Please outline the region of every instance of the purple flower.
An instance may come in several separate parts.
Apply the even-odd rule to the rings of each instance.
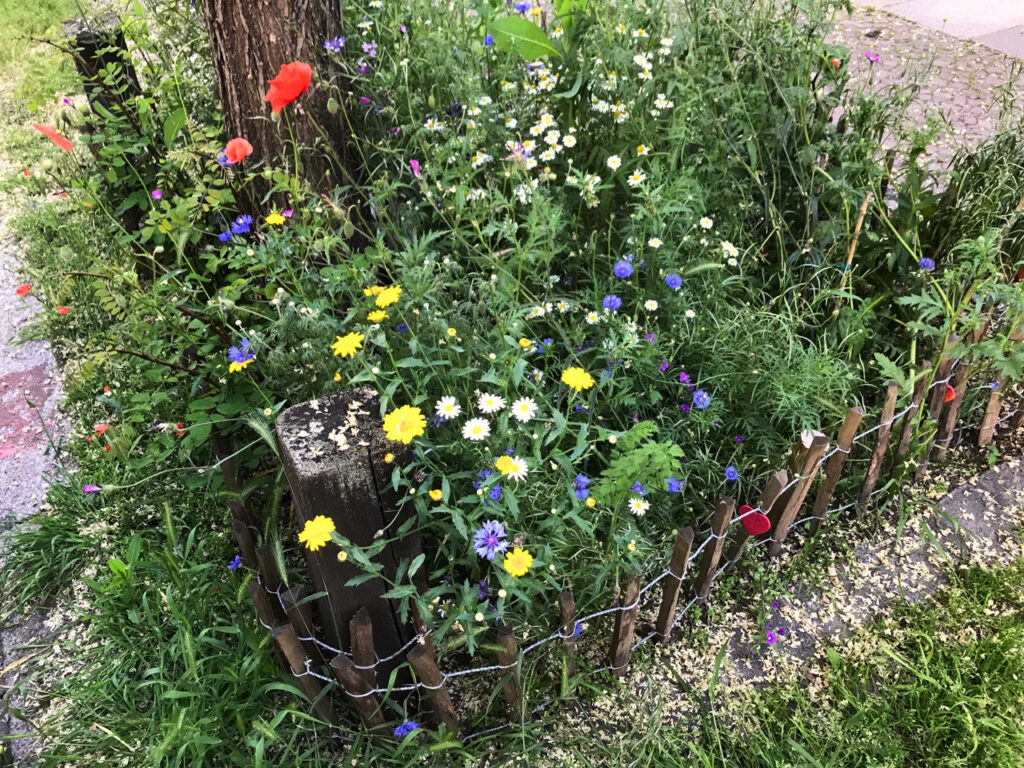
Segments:
[[[735,466],[731,465],[728,465],[725,470],[724,473],[726,480],[731,482],[736,481],[739,477],[739,472]]]
[[[222,152],[217,155],[217,161],[221,166],[225,167],[229,167],[235,164],[230,162],[225,154]]]
[[[573,633],[573,639],[577,638],[583,633],[584,629],[582,623],[577,621],[574,626]]]
[[[158,188],[151,191],[151,198],[155,200],[160,200],[162,197],[162,190]]]
[[[681,492],[686,481],[680,481],[673,477],[669,477],[666,481],[667,489],[668,493],[672,494]]]
[[[603,307],[607,310],[614,311],[620,308],[622,304],[622,299],[616,295],[611,294],[605,296],[603,300]]]
[[[369,66],[364,64],[360,64],[356,69],[357,73],[361,75],[365,75],[369,74],[372,70]]]
[[[676,289],[681,287],[683,282],[681,277],[678,274],[672,273],[665,277],[665,282],[668,287]]]
[[[236,555],[233,559],[228,566],[229,570],[233,571],[237,570],[241,563],[241,559],[240,555]]]
[[[247,214],[243,214],[238,216],[234,222],[233,221],[230,228],[232,234],[242,234],[250,232],[250,229],[253,222],[253,217]]]
[[[88,494],[93,493],[97,493],[101,491],[101,487],[96,485],[87,484],[82,486],[82,492]]]
[[[1001,382],[997,381],[993,381],[995,382],[992,382],[987,385],[990,389],[995,390],[999,389],[1001,385]]]
[[[72,105],[72,100],[68,97],[63,97],[63,103],[66,105]]]
[[[398,126],[393,126],[389,129],[390,133],[394,136],[398,135],[400,131],[400,127]]]
[[[697,390],[693,395],[693,406],[699,409],[706,409],[711,403],[711,397],[705,390]]]
[[[482,602],[486,600],[489,592],[487,583],[485,579],[481,579],[478,583],[478,602]]]
[[[588,486],[592,481],[582,473],[578,473],[574,481],[574,484],[577,500],[584,500],[589,494]]]
[[[634,272],[634,267],[628,260],[618,260],[613,267],[613,272],[616,277],[623,279],[629,278]]]
[[[281,215],[286,218],[290,218],[292,217],[294,213],[293,209],[285,209],[281,211]]]
[[[409,329],[407,323],[399,323],[395,326],[395,330],[400,333],[406,333]]]
[[[323,47],[326,50],[333,53],[340,53],[346,42],[346,38],[343,36],[338,36],[324,42]]]
[[[484,36],[484,45],[487,47],[492,47],[494,44],[494,37],[489,33]]]
[[[927,272],[933,271],[935,268],[935,264],[934,260],[928,257],[922,257],[918,263],[921,269]]]
[[[530,8],[530,3],[526,2],[516,2],[513,7],[517,12],[523,13],[527,12]]]
[[[369,97],[363,96],[361,97],[360,98],[360,103],[365,106],[371,104],[371,100]]]
[[[662,363],[659,366],[659,370],[663,372],[667,371],[670,366],[667,360],[662,359],[660,362]]]
[[[864,52],[865,57],[871,64],[877,64],[880,60],[880,56],[876,53],[870,50]]]
[[[405,721],[396,727],[393,732],[396,737],[403,738],[418,729],[420,725],[415,721]]]
[[[375,58],[377,55],[378,46],[375,40],[373,40],[368,43],[364,42],[361,47],[362,47],[363,52],[368,54],[371,58]]]
[[[218,235],[218,239],[223,243],[227,243],[227,242],[231,241],[232,237],[230,231],[224,231]]]
[[[775,644],[777,642],[778,638],[775,632],[768,630],[766,633],[766,640],[769,645]]]
[[[231,346],[228,351],[228,356],[231,362],[243,365],[247,364],[255,359],[250,350],[250,343],[247,338],[243,338],[238,346]]]
[[[507,550],[506,532],[504,527],[499,521],[485,521],[481,527],[475,531],[473,545],[476,553],[482,558],[493,561],[496,554],[503,553]]]
[[[642,496],[646,496],[646,488],[639,482],[641,481],[636,481],[630,489],[631,493],[636,493]]]
[[[691,380],[690,376],[684,371],[679,372],[679,382],[683,384],[690,384]]]
[[[772,606],[773,609],[777,611],[780,609],[780,603],[777,601],[773,601]]]
[[[734,439],[738,443],[743,443],[745,439],[743,435],[736,435]]]
[[[679,405],[681,410],[685,415],[689,413],[691,409],[689,404],[683,403]]]
[[[491,500],[498,501],[501,497],[502,489],[500,485],[493,485],[488,494]]]

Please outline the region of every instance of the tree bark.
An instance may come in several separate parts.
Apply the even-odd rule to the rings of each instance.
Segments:
[[[344,33],[340,0],[249,0],[243,4],[235,0],[203,0],[204,17],[210,38],[227,138],[245,137],[255,148],[250,161],[276,163],[280,158],[305,181],[318,190],[340,185],[339,163],[344,166],[346,159],[347,132],[342,115],[330,115],[327,108],[330,90],[318,77],[322,70],[324,41]],[[307,91],[274,117],[265,98],[269,80],[277,76],[280,66],[295,61],[303,62],[313,67],[313,78]],[[270,182],[258,177],[254,182],[255,202],[264,197],[270,188]]]

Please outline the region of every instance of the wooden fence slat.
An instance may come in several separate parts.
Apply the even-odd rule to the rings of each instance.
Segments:
[[[661,605],[656,625],[657,636],[656,640],[664,644],[669,642],[670,628],[673,622],[680,592],[686,572],[694,535],[692,528],[687,527],[676,534],[672,553],[668,569],[670,575],[666,576],[663,580],[663,584]]]
[[[944,460],[949,449],[959,412],[966,390],[971,371],[971,367],[962,360],[954,375],[953,384],[955,392],[954,398],[949,402],[935,439],[935,459],[940,462]]]
[[[706,598],[710,591],[722,552],[728,527],[735,508],[735,501],[731,498],[722,496],[719,500],[711,522],[711,532],[715,537],[706,547],[694,582],[697,596],[702,599]]]
[[[300,687],[313,704],[313,710],[324,722],[335,723],[333,709],[329,695],[320,695],[323,689],[321,681],[308,673],[306,662],[308,658],[302,645],[298,639],[295,629],[290,623],[273,629],[271,633],[275,641],[285,657]]]
[[[575,629],[576,625],[574,596],[571,590],[565,589],[560,594],[561,627],[562,641],[566,656],[567,677],[571,679],[576,673],[576,652]]]
[[[876,443],[868,468],[865,481],[857,500],[859,510],[862,515],[868,508],[871,496],[881,473],[882,465],[887,449],[900,388],[899,383],[890,380],[887,386],[886,395],[880,417]]]
[[[787,470],[779,470],[770,478],[758,500],[758,507],[761,514],[768,515],[782,494],[782,489],[787,485],[789,478]],[[741,557],[751,536],[741,519],[739,526],[737,526],[733,544],[725,560],[731,565],[736,563]]]
[[[626,669],[629,662],[634,637],[636,616],[639,608],[638,599],[640,584],[640,578],[638,573],[634,572],[627,581],[619,604],[624,609],[616,613],[609,662],[612,667],[612,673],[615,677],[622,678],[626,673]]]
[[[505,668],[503,672],[507,679],[503,687],[503,695],[510,711],[516,718],[525,715],[528,720],[528,713],[524,713],[523,702],[523,692],[519,664],[519,649],[512,630],[504,624],[499,624],[497,629],[498,637],[498,643],[502,650],[498,654],[498,663]]]
[[[815,517],[820,518],[811,521],[808,540],[817,533],[823,521],[824,516],[832,499],[845,464],[852,448],[853,442],[864,415],[864,409],[859,406],[849,409],[839,432],[837,440],[837,451],[826,461],[823,477],[815,501],[812,512]]]
[[[991,443],[994,437],[995,431],[995,426],[1001,409],[1003,381],[1002,377],[998,377],[994,382],[996,386],[992,389],[979,432],[978,441],[978,447],[984,447]]]
[[[311,604],[302,602],[306,595],[305,589],[301,586],[297,586],[282,592],[281,597],[288,620],[295,629],[308,657],[315,663],[326,663],[326,659],[314,640],[305,638],[313,638],[314,634]]]
[[[946,383],[934,384],[934,382],[942,382],[948,378],[952,370],[953,361],[949,354],[949,350],[960,338],[955,333],[949,337],[945,350],[940,357],[936,370],[927,416],[930,421],[938,421],[945,404]],[[915,480],[919,480],[926,472],[935,435],[933,433],[931,438],[927,441],[918,460],[915,475]]]
[[[376,674],[373,668],[376,662],[373,640],[373,629],[372,620],[369,612],[364,607],[356,611],[349,623],[350,627],[352,661],[354,666],[369,688],[376,688]]]
[[[433,704],[433,716],[436,722],[445,726],[447,730],[457,736],[459,732],[459,723],[447,688],[433,655],[425,644],[416,643],[406,655],[407,659],[421,682],[426,686],[427,696]]]
[[[254,539],[251,531],[247,524],[241,519],[233,516],[232,523],[232,530],[236,540],[243,563],[250,569],[255,570],[258,568],[258,561],[256,557]]]
[[[1018,402],[1015,413],[1010,419],[1009,424],[1011,430],[1016,431],[1024,421],[1024,396]]]
[[[903,458],[908,454],[917,416],[931,377],[929,375],[931,367],[931,361],[924,361],[914,386],[911,403],[902,423],[901,437],[898,445],[897,452],[898,457]]]
[[[329,664],[333,674],[345,691],[350,697],[365,727],[370,730],[380,730],[384,726],[385,720],[379,699],[375,693],[370,693],[374,689],[367,684],[366,680],[350,659],[343,654],[338,654]]]
[[[814,435],[810,446],[805,455],[799,474],[799,479],[791,489],[791,495],[783,508],[773,508],[772,542],[769,548],[769,555],[774,556],[780,552],[783,543],[808,493],[819,468],[820,460],[830,443],[825,435],[819,433]]]

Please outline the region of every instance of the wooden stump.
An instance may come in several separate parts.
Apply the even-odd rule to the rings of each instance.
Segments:
[[[910,406],[908,411],[904,417],[900,440],[897,450],[897,457],[904,458],[908,454],[914,428],[915,421],[929,384],[930,377],[931,361],[925,361],[922,365],[921,371],[914,387]]]

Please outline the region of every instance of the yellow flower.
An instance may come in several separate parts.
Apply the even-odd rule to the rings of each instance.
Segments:
[[[354,357],[357,351],[362,348],[362,343],[365,338],[363,334],[356,332],[351,332],[343,337],[341,336],[336,337],[336,342],[332,344],[331,348],[335,356],[350,357]]]
[[[375,303],[378,308],[385,308],[397,302],[402,292],[401,286],[389,286],[381,290],[377,296]]]
[[[243,370],[254,360],[246,360],[241,362],[235,362],[233,361],[229,363],[229,372],[232,373],[238,372]]]
[[[443,491],[439,489],[433,489],[429,491],[429,495],[432,500],[436,502],[441,501],[443,495]]]
[[[411,443],[412,439],[425,433],[426,419],[419,408],[405,405],[393,410],[384,416],[383,427],[388,439],[406,444]]]
[[[265,220],[268,225],[279,226],[284,224],[286,220],[284,216],[277,212],[273,212],[267,216]]]
[[[594,508],[596,505],[596,501],[593,497],[589,496],[585,500],[585,506],[589,508]]]
[[[340,550],[337,555],[337,560],[342,563],[346,561],[348,557],[348,553],[344,550]]]
[[[298,535],[299,542],[304,544],[311,551],[316,551],[327,543],[331,538],[331,534],[335,529],[335,525],[331,519],[322,515],[318,515],[306,522],[304,528]]]
[[[510,456],[503,454],[495,461],[495,466],[503,475],[507,475],[515,466],[513,460]]]
[[[523,337],[518,342],[520,347],[524,349],[528,349],[532,346],[532,342],[527,338]]]
[[[593,387],[595,382],[592,376],[582,368],[576,367],[570,367],[562,372],[561,381],[571,388],[577,391],[581,391]]]
[[[506,553],[503,565],[505,571],[514,577],[519,577],[523,576],[527,573],[533,562],[533,557],[528,551],[515,546],[512,552]]]
[[[333,380],[336,382],[341,380],[342,378],[340,372],[336,372],[334,375]]]
[[[394,454],[389,452],[384,457],[384,461],[389,464],[393,462],[395,458]]]
[[[375,286],[371,286],[364,289],[364,296],[376,296],[382,293],[385,287],[382,286],[377,285]]]
[[[383,310],[375,310],[368,313],[367,318],[370,322],[375,323],[379,323],[387,317],[387,312]]]
[[[457,335],[457,331],[454,327],[449,327],[447,330],[447,335],[450,337],[454,337]]]

